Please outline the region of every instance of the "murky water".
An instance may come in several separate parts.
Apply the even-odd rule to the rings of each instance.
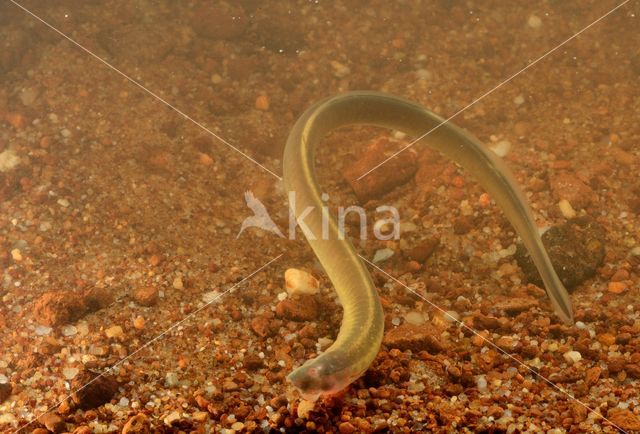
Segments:
[[[0,4],[0,427],[2,432],[195,432],[639,432],[640,320],[637,304],[640,287],[640,128],[639,2],[317,1],[9,1]],[[366,260],[382,302],[386,326],[382,345],[368,371],[340,394],[311,403],[302,399],[285,378],[293,369],[330,347],[340,328],[343,313],[330,282],[288,210],[289,195],[281,181],[283,148],[295,120],[314,102],[353,89],[381,91],[411,100],[467,131],[503,160],[524,192],[540,231],[555,228],[544,238],[557,272],[570,290],[576,324],[567,326],[555,316],[541,283],[500,208],[469,173],[402,132],[352,125],[330,133],[319,148],[315,164],[327,209],[333,214],[352,206],[343,220],[346,235]],[[379,208],[397,210],[397,222]]]

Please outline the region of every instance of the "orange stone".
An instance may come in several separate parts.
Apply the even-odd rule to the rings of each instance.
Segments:
[[[255,102],[255,108],[259,110],[265,111],[269,110],[270,105],[269,98],[265,95],[262,95],[258,96]]]
[[[24,126],[26,122],[25,117],[18,113],[6,113],[5,116],[6,121],[16,129],[22,129]]]
[[[609,282],[608,285],[608,291],[612,293],[619,294],[623,292],[627,289],[627,285],[623,282]]]

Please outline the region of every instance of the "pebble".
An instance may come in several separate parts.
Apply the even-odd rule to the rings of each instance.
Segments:
[[[339,425],[339,433],[342,434],[351,434],[355,432],[356,431],[356,427],[352,424],[349,422],[344,422]]]
[[[146,287],[141,287],[135,290],[133,294],[133,298],[136,303],[142,306],[147,306],[147,307],[155,305],[157,303],[159,296],[159,291],[157,287],[153,286],[144,286]]]
[[[532,15],[528,17],[527,23],[530,28],[536,29],[540,28],[542,24],[542,20],[537,16],[536,15]]]
[[[515,97],[513,101],[516,105],[522,105],[525,101],[525,99],[523,95],[519,95]]]
[[[39,420],[48,430],[54,433],[60,433],[66,430],[66,425],[63,419],[58,415],[54,413],[46,413],[40,417]]]
[[[300,295],[311,295],[319,293],[319,281],[309,273],[305,271],[293,268],[289,268],[285,272],[284,276],[286,289],[289,296]]]
[[[60,133],[63,136],[61,137],[67,138],[71,137],[72,133],[69,129],[65,128],[61,130]]]
[[[65,325],[64,327],[63,325],[62,332],[61,330],[62,335],[67,337],[76,335],[78,333],[78,329],[73,325]]]
[[[105,335],[109,338],[117,338],[122,336],[123,334],[123,330],[121,326],[117,325],[110,327],[105,330]]]
[[[21,253],[20,249],[15,248],[17,249],[12,249],[11,252],[12,259],[16,262],[21,262],[23,259],[22,253]]]
[[[614,281],[610,282],[609,282],[607,286],[607,290],[611,293],[617,294],[621,294],[623,292],[627,289],[627,285],[623,282]]]
[[[431,237],[418,242],[409,250],[403,251],[403,255],[408,258],[421,262],[426,261],[435,251],[440,244],[440,240],[435,237]]]
[[[433,76],[431,72],[425,69],[419,69],[415,71],[416,76],[419,80],[423,80],[427,81],[432,79],[432,75]]]
[[[35,328],[35,334],[38,336],[45,336],[50,334],[53,328],[41,325],[37,325]]]
[[[490,149],[498,156],[502,158],[506,156],[509,152],[511,148],[511,142],[507,140],[501,140],[495,144],[490,146]]]
[[[333,60],[330,64],[334,71],[334,75],[338,78],[342,78],[345,77],[351,73],[351,71],[349,67],[337,61]]]
[[[485,376],[483,375],[481,375],[477,377],[476,381],[476,385],[478,389],[479,392],[485,392],[487,389],[487,381]]]
[[[144,329],[145,325],[145,321],[144,317],[140,316],[138,316],[134,319],[133,324],[134,328],[140,330]]]
[[[563,354],[564,359],[569,363],[573,364],[579,362],[582,358],[582,356],[580,352],[576,351],[568,351]]]
[[[180,420],[181,418],[180,413],[177,411],[173,411],[163,419],[163,422],[168,426],[172,426],[172,424]]]
[[[415,353],[422,351],[427,351],[431,353],[440,353],[444,348],[441,342],[440,335],[433,327],[424,325],[418,326],[411,324],[404,324],[386,332],[383,339],[383,343],[390,348],[396,348],[402,351],[409,350]]]
[[[388,248],[383,248],[385,249],[380,249],[375,252],[372,261],[374,263],[380,263],[385,261],[392,257],[394,255],[394,251],[393,250]]]
[[[232,429],[239,432],[240,431],[244,428],[244,423],[237,421],[239,422],[236,422],[231,425],[231,429]]]
[[[212,157],[205,153],[199,153],[199,162],[204,166],[211,166],[214,162],[213,158]]]
[[[568,200],[564,199],[563,199],[559,201],[558,205],[560,210],[562,214],[565,218],[573,218],[576,216],[576,212],[573,208]]]
[[[356,195],[360,203],[364,203],[369,200],[378,198],[412,179],[418,170],[417,155],[414,149],[409,149],[399,154],[359,180],[358,178],[383,161],[390,149],[398,147],[398,142],[388,138],[384,137],[372,141],[362,153],[360,158],[344,170],[343,175]]]
[[[122,430],[122,434],[150,434],[151,430],[150,423],[147,416],[143,413],[138,413],[130,418],[125,424]]]
[[[414,311],[412,311],[407,313],[405,317],[405,321],[409,324],[415,325],[417,326],[421,325],[425,323],[425,319],[423,314],[420,312]]]
[[[558,275],[565,286],[569,289],[573,288],[594,275],[598,267],[602,264],[605,254],[605,232],[603,227],[590,216],[582,216],[573,219],[569,219],[566,223],[552,227],[542,235],[542,240]],[[535,266],[529,256],[523,244],[519,241],[515,254],[515,259],[525,275],[527,281],[543,287],[542,281]]]
[[[118,390],[118,383],[113,376],[109,374],[105,374],[101,376],[96,372],[84,369],[72,380],[71,389],[76,391],[72,395],[72,399],[79,408],[84,409],[91,409],[96,408],[110,401]]]
[[[173,280],[172,285],[174,289],[180,290],[184,289],[184,284],[182,278],[179,276]]]
[[[258,110],[264,111],[268,111],[270,106],[270,104],[268,96],[264,95],[259,95],[256,99],[255,104],[255,108]]]
[[[38,93],[35,89],[31,88],[25,88],[20,92],[19,97],[23,105],[28,106],[32,105],[35,101],[38,95]]]
[[[198,412],[194,412],[192,416],[194,421],[202,423],[207,421],[209,417],[209,413],[205,411],[196,411]]]
[[[318,304],[313,296],[302,296],[295,300],[287,299],[279,302],[276,306],[275,311],[277,317],[293,321],[312,321],[318,317]]]
[[[11,125],[17,130],[24,128],[26,121],[25,117],[22,114],[18,113],[6,113],[4,117],[7,122]]]
[[[314,408],[315,407],[315,403],[311,401],[302,399],[298,405],[297,411],[298,417],[300,417],[304,419],[308,418],[310,413]]]
[[[589,185],[588,185],[576,176],[568,173],[563,172],[550,177],[550,188],[556,200],[566,200],[574,207],[578,209],[584,208],[594,201],[596,195]]]
[[[168,387],[175,387],[180,384],[179,383],[179,378],[177,374],[173,372],[168,372],[165,376],[165,385]]]
[[[10,149],[0,152],[0,173],[4,173],[10,171],[16,167],[20,163],[20,159],[14,150]]]
[[[202,300],[207,304],[211,304],[218,301],[221,301],[221,294],[220,292],[216,290],[211,290],[213,291],[208,291],[202,294]]]
[[[70,380],[74,379],[77,375],[79,373],[79,369],[77,368],[70,368],[66,367],[68,368],[63,368],[62,372],[65,379]]]
[[[631,411],[627,409],[618,409],[614,408],[609,410],[607,414],[607,418],[612,422],[621,428],[627,431],[634,432],[640,431],[640,417]]]

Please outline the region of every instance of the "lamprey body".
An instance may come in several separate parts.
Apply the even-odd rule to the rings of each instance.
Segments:
[[[304,212],[304,222],[311,233],[304,233],[310,245],[334,286],[344,310],[343,321],[336,340],[325,352],[294,370],[287,378],[301,393],[304,398],[314,400],[323,395],[334,393],[346,387],[365,372],[377,354],[383,337],[384,317],[380,301],[369,272],[358,256],[350,241],[341,237],[336,219],[331,216],[323,235],[321,196],[314,169],[315,146],[329,131],[348,124],[367,124],[398,130],[416,137],[435,129],[420,141],[450,158],[471,173],[502,209],[527,248],[544,282],[547,293],[558,316],[566,323],[573,323],[573,314],[569,295],[555,272],[541,240],[531,212],[521,191],[506,166],[476,139],[463,130],[420,106],[404,99],[378,92],[358,91],[335,96],[313,105],[296,122],[288,138],[283,159],[284,180],[287,191],[295,192],[295,203],[290,204],[299,219]]]

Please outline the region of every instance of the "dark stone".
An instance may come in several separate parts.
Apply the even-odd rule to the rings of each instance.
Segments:
[[[605,253],[605,229],[588,215],[569,220],[563,224],[551,228],[543,234],[542,240],[559,277],[567,289],[572,289],[595,274],[596,270],[602,263]],[[543,283],[535,266],[522,243],[518,243],[515,257],[527,280],[543,288]]]
[[[100,373],[88,370],[84,370],[77,375],[73,381],[71,387],[73,391],[72,398],[73,402],[81,409],[91,409],[96,408],[110,401],[118,390],[118,384],[114,377],[108,374],[101,375]]]
[[[10,383],[0,383],[0,403],[4,402],[7,398],[8,399],[12,392],[12,387]]]
[[[403,252],[404,256],[410,259],[422,262],[427,260],[433,253],[439,245],[440,242],[439,239],[434,237],[423,240],[414,245],[412,248],[407,251]]]

